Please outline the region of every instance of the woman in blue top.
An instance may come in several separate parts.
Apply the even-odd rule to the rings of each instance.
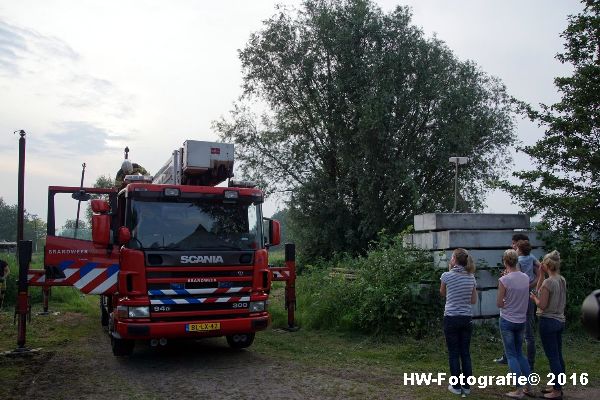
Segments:
[[[444,332],[448,349],[449,364],[451,375],[457,377],[462,373],[465,378],[465,386],[457,385],[449,385],[448,390],[455,394],[470,394],[470,387],[466,382],[466,378],[473,375],[470,354],[470,343],[472,332],[472,305],[477,302],[476,281],[474,276],[475,266],[473,261],[467,250],[458,247],[453,253],[449,265],[449,271],[442,274],[441,279],[440,293],[446,300],[444,315]]]

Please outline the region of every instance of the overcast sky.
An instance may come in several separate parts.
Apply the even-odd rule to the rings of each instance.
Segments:
[[[262,21],[274,13],[275,4],[298,5],[300,1],[242,0],[200,1],[144,1],[0,0],[0,181],[0,197],[10,204],[16,204],[18,139],[12,132],[19,129],[27,130],[26,209],[45,219],[47,185],[78,186],[82,162],[87,163],[86,183],[91,184],[101,174],[114,176],[120,165],[125,144],[131,148],[130,158],[154,174],[185,139],[217,140],[210,128],[211,121],[227,114],[236,98],[241,94],[241,73],[237,50],[245,46],[251,32],[261,29]],[[412,6],[414,14],[413,23],[422,28],[427,36],[437,35],[462,59],[472,59],[485,71],[501,79],[513,96],[531,103],[551,103],[558,100],[553,77],[569,74],[569,69],[554,59],[555,54],[562,51],[563,42],[559,35],[566,27],[566,16],[581,11],[581,4],[573,0],[500,1],[434,0],[403,1],[379,0],[378,4],[387,12],[400,4]],[[519,210],[504,193],[494,192],[487,198],[488,212],[515,212]],[[544,133],[532,123],[521,121],[516,132],[523,143],[533,143]],[[523,156],[516,156],[514,169],[528,168],[532,162]],[[270,215],[279,205],[269,200],[265,214]]]

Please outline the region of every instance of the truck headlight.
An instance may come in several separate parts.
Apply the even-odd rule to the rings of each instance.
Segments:
[[[116,314],[119,319],[136,318],[149,318],[149,306],[128,306],[120,305],[116,307]]]
[[[265,311],[266,305],[265,306],[265,301],[258,301],[256,302],[251,302],[250,305],[250,312],[260,312]]]
[[[128,317],[131,318],[148,318],[149,316],[149,307],[147,306],[138,306],[134,307],[128,307]]]

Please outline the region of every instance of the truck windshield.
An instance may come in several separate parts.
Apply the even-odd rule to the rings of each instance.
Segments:
[[[262,244],[262,219],[259,206],[251,203],[236,203],[230,204],[214,201],[187,199],[180,199],[176,202],[155,201],[142,199],[131,200],[129,224],[132,234],[131,247],[145,249],[193,250],[203,249],[207,250],[216,249],[247,250],[260,248]]]

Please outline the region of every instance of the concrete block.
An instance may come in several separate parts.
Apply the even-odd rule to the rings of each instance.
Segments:
[[[487,290],[481,291],[477,294],[480,294],[478,301],[480,305],[481,314],[480,315],[488,317],[495,317],[499,315],[499,310],[496,304],[497,293],[497,289],[493,289],[491,290]]]
[[[477,288],[482,289],[493,288],[497,288],[498,284],[499,271],[495,271],[487,269],[479,269],[481,270],[476,270],[475,274],[477,286]]]
[[[513,234],[516,232],[512,230],[497,230],[493,231],[479,230],[448,230],[450,231],[416,233],[408,235],[404,239],[406,243],[422,249],[431,250],[455,249],[460,247],[468,249],[507,249],[511,244]],[[523,233],[528,235],[531,243],[532,247],[543,247],[543,243],[538,232],[534,231],[523,231]]]
[[[522,214],[493,214],[471,213],[429,213],[414,216],[414,228],[416,232],[430,231],[453,230],[502,230],[525,229],[531,229],[529,216]]]
[[[493,249],[489,250],[467,249],[473,258],[476,265],[476,269],[502,268],[502,258],[503,254],[506,249]],[[438,250],[432,251],[434,267],[443,269],[447,269],[453,250]],[[542,248],[532,249],[532,253],[538,260],[542,258],[545,253]]]
[[[478,290],[478,298],[477,303],[471,306],[472,310],[472,317],[497,317],[499,314],[499,310],[496,306],[496,298],[497,290],[493,289],[494,290],[486,290],[482,291]]]
[[[472,305],[471,304],[472,311],[472,315],[473,317],[477,317],[481,315],[481,310],[480,303],[479,300],[476,304]]]

